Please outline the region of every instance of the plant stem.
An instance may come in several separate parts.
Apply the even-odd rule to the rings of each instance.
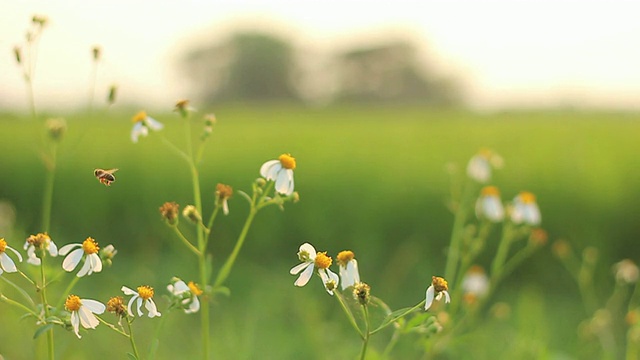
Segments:
[[[43,255],[41,259],[40,269],[41,271],[41,286],[39,290],[40,292],[42,304],[45,315],[45,319],[48,319],[50,315],[49,307],[46,296],[46,277],[44,267],[45,269],[45,262],[46,254],[44,256],[45,250],[41,250]],[[53,327],[47,331],[48,359],[53,360],[54,358],[54,340]]]
[[[253,220],[258,210],[254,204],[252,204],[248,215],[244,225],[233,250],[218,274],[218,275],[214,284],[214,288],[220,285],[225,281],[228,276],[241,249]]]
[[[56,308],[60,308],[62,305],[65,299],[66,299],[77,282],[79,281],[80,277],[76,276],[75,275],[72,281],[71,281],[65,290],[62,294],[60,299],[56,305]]]
[[[137,359],[141,359],[135,342],[132,330],[131,324],[129,320],[129,319],[124,320],[126,321],[128,327],[129,333],[128,335],[132,349],[136,358]]]
[[[201,252],[186,238],[178,228],[176,225],[171,226],[178,237],[188,249],[198,256],[200,256]]]
[[[364,341],[365,337],[363,333],[357,324],[353,315],[349,308],[348,308],[344,302],[344,300],[341,293],[337,291],[334,291],[335,296],[339,303],[341,307],[347,316],[348,319],[353,328],[357,331],[361,339]]]
[[[473,197],[476,188],[475,184],[469,179],[465,187],[454,217],[454,222],[447,256],[447,260],[445,270],[445,278],[455,282],[455,278],[460,255],[460,247],[464,231],[464,227],[467,221],[468,207],[470,201]]]
[[[513,225],[509,222],[507,220],[504,224],[503,229],[502,236],[495,256],[492,263],[491,268],[491,276],[496,278],[500,276],[499,275],[506,260],[513,237]]]
[[[367,349],[369,340],[371,335],[370,328],[370,324],[368,310],[366,305],[362,305],[361,309],[362,309],[365,322],[365,331],[360,357],[361,360],[365,359]]]
[[[45,178],[45,184],[43,196],[42,223],[42,231],[47,234],[50,230],[50,227],[52,204],[56,166],[57,154],[57,143],[53,141],[51,149],[51,155],[50,162],[46,163],[45,164],[46,173]]]
[[[27,307],[21,303],[17,301],[8,298],[4,295],[0,294],[0,300],[11,305],[13,305],[35,316],[36,317],[38,317],[38,315],[34,310]]]
[[[422,301],[413,307],[389,320],[377,328],[370,332],[370,336],[382,330],[388,326],[412,312],[424,306],[426,300],[422,300]]]

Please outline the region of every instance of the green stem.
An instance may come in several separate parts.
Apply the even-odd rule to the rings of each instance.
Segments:
[[[400,314],[389,320],[385,320],[385,323],[384,323],[377,328],[370,332],[370,336],[380,331],[412,312],[424,306],[426,300],[422,300],[422,301],[413,307]]]
[[[118,328],[112,324],[104,320],[99,316],[94,314],[97,319],[111,329],[120,334],[128,338],[130,338],[129,334]],[[125,319],[125,321],[129,321],[127,320]]]
[[[155,331],[155,335],[150,345],[148,359],[150,360],[155,358],[157,350],[159,346],[159,339],[160,333],[165,323],[169,311],[168,310],[163,312],[163,316],[160,317],[160,322],[156,327]]]
[[[469,180],[464,190],[454,217],[454,222],[447,256],[447,260],[445,268],[445,279],[455,280],[456,273],[460,256],[460,247],[468,214],[468,206],[473,197],[476,186]]]
[[[43,196],[42,224],[42,228],[43,232],[47,233],[50,231],[50,227],[52,204],[54,185],[56,165],[57,155],[57,143],[53,142],[51,149],[51,155],[50,162],[44,164],[46,165],[45,186]]]
[[[364,341],[365,337],[363,333],[357,324],[353,315],[349,308],[348,308],[344,302],[344,299],[342,298],[342,294],[336,290],[335,292],[334,290],[335,297],[338,301],[345,314],[346,314],[350,324],[357,332],[362,340]]]
[[[171,226],[178,237],[188,249],[198,256],[200,256],[201,252],[186,238],[178,228],[176,225],[171,225]]]
[[[39,315],[34,310],[27,307],[21,303],[14,300],[8,298],[4,295],[0,293],[0,300],[11,305],[13,305],[29,313],[37,318]]]
[[[225,281],[228,276],[241,249],[253,220],[258,210],[255,206],[252,205],[247,218],[233,250],[231,254],[221,269],[218,275],[214,284],[214,288],[221,285]]]
[[[207,235],[205,239],[204,249],[205,248],[206,249],[211,234],[211,230],[216,217],[219,212],[220,206],[219,206],[216,201],[216,205],[208,222],[207,225],[206,229],[208,229]]]
[[[74,276],[73,280],[71,281],[65,290],[62,294],[60,299],[56,305],[56,308],[60,308],[64,302],[67,296],[68,297],[69,296],[71,291],[78,281],[79,281],[80,277]]]
[[[45,254],[45,250],[41,250],[42,255],[41,260],[40,268],[41,272],[41,283],[42,285],[39,290],[41,295],[41,300],[43,308],[45,315],[45,319],[48,319],[50,315],[49,305],[48,304],[46,294],[46,277],[44,267],[45,269],[45,260],[46,256]],[[54,358],[54,340],[53,327],[47,330],[48,359],[53,360]]]
[[[128,327],[129,333],[128,335],[132,349],[136,358],[137,359],[141,359],[135,342],[132,330],[131,324],[128,318],[126,321]]]
[[[16,284],[6,278],[6,276],[0,276],[0,278],[17,290],[31,305],[33,307],[35,307],[35,304],[33,300],[28,294],[26,291]],[[23,273],[19,271],[22,275],[26,277],[34,286],[36,284]]]
[[[365,359],[367,349],[369,340],[371,335],[370,328],[370,324],[368,310],[366,305],[362,305],[361,309],[362,309],[365,322],[365,334],[363,340],[362,348],[361,350],[360,359],[363,360]]]
[[[501,239],[495,256],[492,263],[491,268],[491,276],[497,278],[498,278],[504,264],[506,260],[509,250],[511,244],[513,239],[513,225],[509,222],[505,222],[504,225]]]

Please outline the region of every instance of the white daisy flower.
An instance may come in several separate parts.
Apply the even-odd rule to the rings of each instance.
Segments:
[[[65,308],[71,312],[71,324],[75,334],[80,338],[79,329],[80,324],[86,329],[94,329],[99,325],[99,321],[94,314],[101,314],[105,311],[106,307],[105,305],[95,300],[85,299],[81,299],[75,295],[70,295],[65,302]]]
[[[361,282],[359,274],[357,261],[353,252],[351,251],[341,251],[336,257],[339,268],[339,272],[341,280],[342,280],[341,285],[342,290]]]
[[[476,216],[481,219],[486,219],[495,223],[503,221],[504,217],[504,208],[500,197],[500,193],[497,187],[493,186],[486,186],[481,190],[481,194],[476,203]]]
[[[317,270],[318,274],[321,278],[326,289],[329,294],[333,296],[333,291],[337,286],[339,282],[339,276],[328,269],[332,262],[332,259],[326,255],[326,252],[316,252],[315,248],[310,243],[305,243],[299,247],[298,257],[302,263],[293,267],[290,271],[290,274],[295,275],[300,274],[294,285],[300,287],[306,285],[313,274],[315,268]]]
[[[472,179],[480,183],[485,183],[490,180],[492,172],[492,168],[500,168],[503,164],[502,158],[497,154],[488,149],[483,148],[474,156],[470,160],[467,166],[467,175]]]
[[[489,290],[489,279],[482,268],[479,266],[472,266],[465,274],[462,280],[461,285],[465,299],[468,303],[472,303],[488,294]]]
[[[536,226],[540,224],[541,220],[541,216],[539,208],[537,204],[535,195],[529,192],[523,191],[514,198],[510,213],[511,221],[516,224],[520,224],[523,223],[532,226]]]
[[[18,272],[17,268],[14,262],[6,253],[7,249],[11,250],[18,258],[20,263],[22,262],[22,258],[21,254],[11,247],[7,245],[7,243],[4,238],[0,238],[0,275],[5,271],[9,273]]]
[[[131,138],[132,142],[137,143],[140,136],[146,137],[149,133],[149,129],[156,131],[163,129],[164,125],[156,120],[147,115],[146,111],[141,111],[132,117],[132,121],[134,125],[131,132]]]
[[[261,176],[268,180],[275,181],[275,189],[278,193],[283,194],[288,196],[292,194],[294,190],[294,184],[293,171],[296,167],[296,160],[289,154],[283,154],[279,156],[278,160],[271,160],[266,162],[261,166],[260,171]]]
[[[134,295],[129,301],[127,307],[128,312],[131,316],[135,316],[132,310],[132,306],[134,301],[136,301],[136,308],[138,316],[143,316],[141,309],[143,303],[148,312],[148,317],[152,318],[157,316],[161,316],[161,314],[157,309],[156,305],[153,300],[154,290],[152,287],[145,285],[137,287],[137,292],[123,285],[121,289],[125,295]]]
[[[46,233],[39,233],[36,235],[32,235],[27,238],[23,248],[28,251],[27,252],[28,257],[27,262],[34,265],[41,265],[41,260],[36,253],[36,249],[40,250],[41,249],[48,251],[51,256],[54,257],[58,255],[58,250],[56,245]]]
[[[448,283],[444,278],[440,277],[432,276],[432,283],[426,291],[425,310],[429,309],[433,303],[434,299],[440,301],[444,293],[445,299],[445,303],[450,303],[450,296],[448,292]]]
[[[99,248],[97,243],[93,238],[89,237],[81,244],[74,243],[72,244],[67,244],[59,249],[59,255],[67,255],[64,260],[62,266],[65,271],[70,272],[74,270],[82,259],[85,258],[83,266],[76,276],[78,277],[82,277],[86,275],[90,275],[94,272],[100,272],[102,269],[102,260],[98,254]],[[72,251],[70,251],[75,248],[78,248]]]
[[[198,298],[203,292],[196,284],[191,281],[187,284],[183,281],[178,278],[174,278],[172,283],[167,286],[168,291],[176,298],[177,298],[185,313],[189,314],[199,311],[200,307],[200,303]]]

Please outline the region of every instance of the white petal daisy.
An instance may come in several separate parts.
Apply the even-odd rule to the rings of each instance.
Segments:
[[[358,264],[354,254],[352,251],[342,251],[336,257],[339,268],[340,277],[342,281],[341,286],[342,290],[361,282],[358,269]]]
[[[5,271],[9,273],[18,272],[17,268],[14,262],[6,253],[7,249],[11,250],[18,258],[20,263],[22,262],[22,258],[21,254],[11,247],[7,245],[7,243],[4,238],[0,238],[0,275]]]
[[[204,292],[194,283],[190,281],[188,285],[183,281],[177,278],[174,278],[174,282],[167,286],[168,291],[179,301],[185,313],[189,314],[197,312],[200,308],[200,303],[198,297]]]
[[[105,311],[106,307],[105,305],[95,300],[87,299],[81,299],[75,295],[70,295],[65,302],[65,308],[72,313],[70,320],[73,329],[78,338],[82,338],[79,332],[79,325],[81,325],[87,329],[94,329],[99,325],[99,321],[94,314],[101,314]]]
[[[440,277],[433,276],[431,284],[426,291],[425,310],[429,309],[435,300],[440,301],[444,294],[445,299],[445,303],[450,303],[450,296],[448,292],[448,283],[444,278]]]
[[[135,316],[132,310],[132,306],[135,300],[136,304],[136,308],[138,316],[143,316],[143,312],[141,311],[141,307],[144,303],[145,310],[146,308],[148,312],[148,317],[152,318],[157,316],[161,316],[161,313],[157,311],[157,308],[153,300],[154,290],[149,286],[144,285],[138,287],[137,292],[123,285],[121,289],[125,295],[133,295],[129,301],[127,306],[128,312],[131,316]]]
[[[296,160],[289,154],[283,154],[279,156],[278,160],[271,160],[266,162],[261,166],[260,171],[261,176],[268,180],[275,181],[275,189],[278,193],[283,194],[288,196],[292,194],[294,190],[294,182],[293,171],[296,167]]]
[[[486,219],[492,222],[501,222],[504,218],[504,208],[500,197],[500,193],[497,187],[493,186],[486,186],[481,190],[481,194],[476,203],[476,216],[480,219]]]
[[[132,142],[137,143],[140,136],[145,137],[149,134],[149,129],[156,131],[163,130],[164,125],[156,120],[147,115],[146,111],[139,111],[132,119],[134,125],[131,132],[131,138]]]
[[[541,219],[540,211],[537,204],[535,195],[529,192],[523,191],[514,198],[510,214],[511,219],[515,224],[519,224],[523,223],[532,226],[540,225]]]
[[[490,180],[492,172],[492,168],[501,168],[503,161],[499,155],[488,149],[483,148],[474,156],[470,160],[467,166],[467,175],[472,179],[480,183],[485,183]]]
[[[93,238],[89,237],[81,244],[68,244],[60,248],[59,253],[61,255],[67,255],[64,260],[62,266],[65,271],[69,272],[73,271],[84,257],[85,261],[83,266],[76,276],[78,277],[82,277],[86,275],[90,275],[94,272],[100,272],[102,269],[102,260],[98,254],[99,248],[97,243]],[[70,251],[75,248],[76,250]]]
[[[32,235],[27,238],[23,247],[27,252],[28,257],[27,262],[34,265],[41,265],[41,260],[36,253],[36,249],[44,249],[53,257],[58,256],[58,250],[56,245],[46,233],[39,233],[36,235]]]
[[[339,280],[339,276],[328,269],[332,262],[332,259],[326,255],[326,252],[316,252],[315,248],[310,243],[305,243],[299,247],[298,257],[302,263],[295,266],[290,270],[290,274],[295,275],[300,274],[298,278],[294,283],[295,286],[302,286],[306,285],[313,274],[315,269],[321,278],[326,289],[329,294],[333,296],[333,290],[338,286]]]

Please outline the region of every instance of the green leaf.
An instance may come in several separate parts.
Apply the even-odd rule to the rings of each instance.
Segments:
[[[45,332],[52,328],[55,325],[53,324],[47,324],[43,326],[42,326],[36,330],[34,334],[33,339],[36,339]]]
[[[221,294],[227,296],[227,297],[230,296],[230,290],[228,287],[224,286],[218,286],[214,288],[211,291],[212,294]]]
[[[411,307],[406,307],[408,308],[404,308],[394,311],[385,317],[381,324],[375,331],[379,330],[385,327],[394,322],[398,321],[397,317],[402,317],[409,314],[409,311],[413,308]]]
[[[131,360],[138,360],[138,359],[135,355],[131,353],[127,353],[127,357]]]

